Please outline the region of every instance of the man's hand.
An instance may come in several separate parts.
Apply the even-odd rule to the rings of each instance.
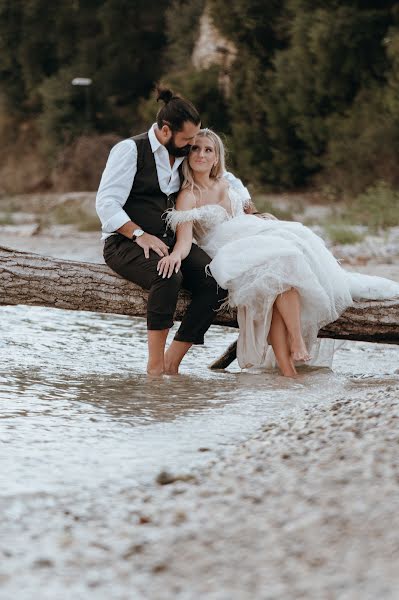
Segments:
[[[277,217],[276,217],[270,213],[258,213],[254,215],[260,218],[265,219],[278,220]]]
[[[254,203],[253,203],[251,199],[248,204],[244,210],[245,214],[248,214],[256,216],[260,218],[266,219],[279,220],[273,214],[269,213],[259,213]]]
[[[177,273],[179,271],[181,264],[181,256],[173,251],[170,255],[163,258],[159,261],[157,266],[157,270],[160,276],[169,278],[172,276],[173,272]]]
[[[149,255],[150,249],[157,253],[160,257],[166,257],[169,253],[169,249],[164,242],[157,237],[148,233],[144,233],[144,234],[137,238],[134,242],[143,248],[145,257],[149,259]]]

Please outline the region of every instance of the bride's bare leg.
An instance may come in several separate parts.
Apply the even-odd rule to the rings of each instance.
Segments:
[[[278,365],[283,375],[289,377],[296,377],[297,373],[291,358],[291,350],[288,339],[288,332],[284,322],[280,313],[276,306],[274,304],[273,309],[271,324],[268,337],[268,341],[272,346]]]
[[[289,341],[292,359],[295,361],[307,361],[311,359],[302,336],[301,328],[300,309],[300,301],[298,291],[293,288],[277,296],[275,303],[287,328],[289,337]]]

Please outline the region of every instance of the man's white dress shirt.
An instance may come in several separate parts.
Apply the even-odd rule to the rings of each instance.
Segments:
[[[96,210],[102,224],[102,240],[115,233],[118,229],[131,220],[123,208],[131,191],[137,170],[137,146],[134,140],[126,139],[115,145],[112,149],[102,176],[96,199]],[[148,132],[151,148],[154,155],[160,190],[167,195],[177,192],[180,187],[179,168],[185,157],[179,157],[175,159],[173,166],[170,165],[169,154],[166,148],[157,139],[154,130],[157,126],[155,122]],[[249,193],[240,180],[230,173],[226,172],[224,176],[233,187],[241,190],[243,194],[250,198]]]

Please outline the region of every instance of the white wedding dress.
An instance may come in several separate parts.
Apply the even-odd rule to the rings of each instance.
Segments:
[[[399,283],[379,277],[347,272],[342,268],[321,239],[308,228],[299,223],[262,218],[244,213],[246,200],[239,191],[230,186],[229,190],[230,212],[220,205],[210,204],[184,211],[169,210],[165,218],[173,231],[181,223],[192,221],[195,240],[212,259],[209,270],[219,285],[228,291],[228,305],[237,308],[239,335],[237,346],[237,358],[241,368],[266,368],[275,366],[274,354],[267,342],[273,307],[277,295],[291,288],[297,289],[300,294],[302,334],[312,358],[311,365],[331,366],[334,340],[317,340],[317,334],[320,328],[338,318],[357,298],[382,299],[399,296]]]

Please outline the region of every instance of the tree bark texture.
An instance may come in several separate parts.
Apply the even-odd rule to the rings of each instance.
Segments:
[[[15,250],[0,246],[0,305],[32,305],[53,307],[57,308],[119,314],[142,317],[146,317],[147,292],[138,286],[125,280],[113,272],[105,265],[65,260]],[[346,310],[338,320],[319,331],[321,337],[399,344],[399,298],[394,300],[357,302],[354,306]],[[235,311],[219,311],[215,317],[215,324],[233,327],[237,327]],[[175,319],[179,320],[184,313],[189,299],[189,294],[184,291],[180,293]]]

